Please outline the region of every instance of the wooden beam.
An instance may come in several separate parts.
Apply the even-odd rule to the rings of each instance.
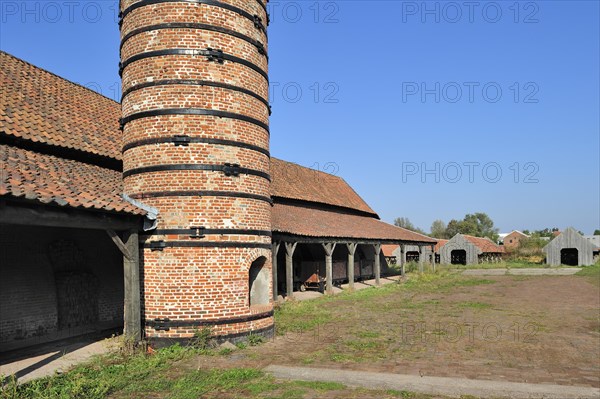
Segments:
[[[349,289],[352,290],[354,289],[354,264],[355,252],[358,244],[354,243],[348,243],[346,244],[348,251],[348,258],[347,273],[349,284]]]
[[[0,207],[0,223],[4,224],[8,224],[32,226],[55,227],[88,229],[101,230],[128,230],[133,228],[137,228],[141,224],[142,216],[128,215],[116,215],[99,212],[78,210],[73,208],[59,208],[51,206],[24,206],[11,201],[6,203]]]
[[[375,257],[375,281],[377,287],[381,284],[380,280],[381,272],[381,264],[380,260],[381,248],[381,244],[376,244],[374,245]]]
[[[406,249],[405,244],[401,244],[400,246],[401,254],[401,260],[400,258],[401,264],[401,275],[404,276],[405,274],[406,255]]]
[[[273,242],[272,249],[272,268],[273,290],[273,300],[275,303],[278,299],[278,263],[277,258],[280,246],[280,242]]]
[[[295,236],[297,235],[274,232],[273,235],[273,240],[280,241],[296,242],[300,244],[322,244],[324,241],[339,244],[355,243],[364,245],[385,244],[398,244],[403,243],[406,245],[431,245],[433,242],[410,241],[377,239],[351,238],[337,237],[339,238],[319,237],[315,237]]]
[[[127,251],[131,254],[131,258],[124,257],[124,291],[125,295],[124,318],[124,334],[129,344],[137,345],[141,341],[142,337],[141,308],[140,266],[139,251],[139,236],[137,230],[132,230],[127,233],[125,244]]]
[[[326,290],[327,294],[333,294],[333,288],[332,257],[334,251],[337,243],[321,243],[324,249],[326,254]]]
[[[293,298],[293,255],[295,251],[296,247],[298,243],[296,242],[291,243],[287,242],[285,243],[286,255],[286,296],[289,298]]]
[[[126,245],[121,239],[117,233],[113,230],[107,230],[106,232],[116,245],[127,260],[132,260],[133,256],[128,249]]]

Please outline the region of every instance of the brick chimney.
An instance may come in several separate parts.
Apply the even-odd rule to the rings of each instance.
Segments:
[[[267,26],[266,0],[121,0],[121,41],[122,109],[124,190],[126,194],[160,210],[157,229],[141,233],[142,291],[142,313],[146,337],[156,346],[191,338],[198,331],[208,327],[214,336],[235,341],[251,333],[272,334],[271,223],[270,185]]]

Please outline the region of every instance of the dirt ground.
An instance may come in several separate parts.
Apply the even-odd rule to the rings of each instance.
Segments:
[[[201,357],[188,366],[195,367],[263,367],[267,365],[295,365],[433,376],[538,383],[600,387],[600,287],[579,276],[488,276],[484,278],[457,280],[455,284],[438,284],[426,289],[388,289],[381,295],[333,298],[320,303],[328,312],[325,320],[312,330],[301,332],[290,332],[262,345],[233,352],[230,356]]]

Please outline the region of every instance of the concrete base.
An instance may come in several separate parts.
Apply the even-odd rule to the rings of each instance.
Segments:
[[[563,275],[572,275],[583,269],[570,266],[569,268],[525,268],[505,269],[507,268],[499,269],[470,269],[463,271],[462,275],[481,276],[513,275],[533,276],[546,275],[558,276]]]
[[[79,339],[75,338],[13,352],[3,354],[0,363],[0,375],[7,377],[14,375],[19,383],[23,383],[35,379],[41,378],[66,371],[77,364],[90,360],[93,356],[105,354],[117,349],[121,343],[119,338],[102,339],[97,337],[84,337]]]
[[[275,326],[273,325],[263,329],[234,334],[212,337],[210,341],[215,347],[225,342],[230,342],[234,344],[243,342],[247,342],[250,335],[256,335],[261,336],[267,340],[274,338]],[[194,338],[152,338],[148,340],[148,345],[154,349],[158,349],[168,347],[178,343],[183,346],[194,345]]]

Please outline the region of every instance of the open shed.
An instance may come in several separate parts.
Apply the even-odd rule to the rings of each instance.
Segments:
[[[488,238],[476,237],[468,235],[457,234],[439,249],[440,257],[440,263],[445,264],[467,265],[476,264],[483,262],[493,262],[500,261],[504,252],[504,248],[496,244]]]
[[[594,262],[593,258],[594,244],[579,234],[574,228],[569,227],[543,248],[543,250],[546,255],[546,264],[553,266],[565,265],[574,266],[581,266],[592,265]]]

